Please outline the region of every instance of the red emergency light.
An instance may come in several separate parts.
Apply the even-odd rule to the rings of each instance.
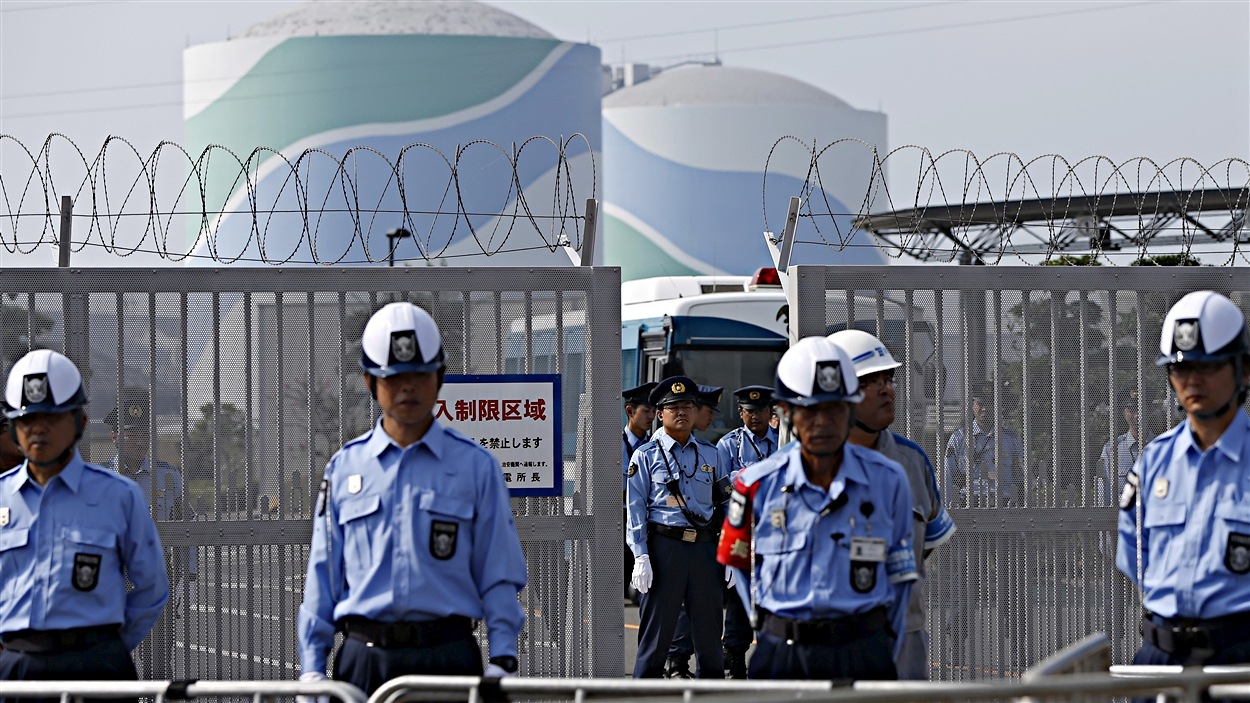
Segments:
[[[781,288],[781,283],[778,271],[774,268],[765,267],[757,269],[748,284],[749,289],[755,289],[761,287],[772,287]]]

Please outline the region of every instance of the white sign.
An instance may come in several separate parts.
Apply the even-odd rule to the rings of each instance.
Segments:
[[[499,461],[511,493],[515,496],[559,496],[563,494],[561,402],[560,376],[555,374],[457,375],[448,374],[433,413],[437,420],[471,438],[493,454]]]

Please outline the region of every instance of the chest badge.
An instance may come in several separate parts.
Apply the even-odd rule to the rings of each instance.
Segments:
[[[701,471],[708,473],[713,473],[714,469],[711,465],[707,464],[701,465]]]
[[[441,560],[447,560],[452,558],[456,551],[459,524],[454,522],[434,520],[431,524],[429,551],[434,558]]]
[[[1225,560],[1226,567],[1233,573],[1243,575],[1250,572],[1250,535],[1235,533],[1230,533],[1226,547]]]
[[[10,508],[6,507],[2,507],[0,510],[0,528],[8,525],[10,521]]]
[[[776,509],[771,512],[770,518],[770,522],[773,528],[780,529],[784,529],[786,522],[786,515],[784,510],[780,509]]]
[[[102,558],[99,554],[77,553],[74,556],[73,573],[73,585],[76,590],[83,591],[90,591],[97,588]]]
[[[1160,499],[1165,498],[1169,492],[1169,482],[1167,478],[1160,477],[1155,479],[1152,490],[1155,497]]]
[[[348,477],[348,492],[351,494],[358,494],[362,489],[363,483],[361,475],[357,474]]]

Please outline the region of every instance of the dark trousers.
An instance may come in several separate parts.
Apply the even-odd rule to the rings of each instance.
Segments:
[[[715,559],[716,542],[686,542],[656,534],[648,538],[648,548],[654,576],[651,588],[641,599],[638,647],[634,678],[658,678],[662,676],[666,658],[683,604],[687,607],[691,619],[694,650],[697,656],[697,675],[701,678],[724,678],[721,644],[721,596],[723,585],[723,568]]]
[[[117,681],[137,681],[138,677],[133,661],[119,638],[96,643],[80,649],[50,652],[20,652],[7,648],[0,653],[0,681],[78,681],[82,680]],[[0,698],[0,703],[59,703],[59,698]],[[85,699],[90,702],[103,703],[124,703],[137,702],[137,698],[113,698],[109,699]]]
[[[333,679],[353,684],[370,696],[384,683],[397,676],[411,675],[481,676],[484,669],[478,644],[471,634],[467,632],[464,636],[440,645],[425,647],[389,647],[371,646],[350,637],[345,638],[334,664]]]
[[[1181,665],[1194,666],[1240,664],[1250,663],[1250,640],[1239,644],[1221,649],[1209,657],[1204,658],[1192,656],[1188,653],[1178,653],[1170,654],[1158,648],[1149,642],[1143,642],[1133,659],[1132,664],[1137,665]],[[1133,699],[1134,703],[1153,703],[1154,698],[1147,699]],[[1205,693],[1202,700],[1207,701],[1211,700]]]
[[[754,637],[745,607],[734,588],[726,587],[724,591],[724,626],[722,644],[724,652],[737,653],[745,653],[750,647]],[[668,654],[669,659],[680,660],[688,659],[694,650],[689,618],[684,605],[683,606]]]
[[[777,635],[761,630],[758,634],[756,648],[749,665],[748,677],[752,679],[853,681],[858,680],[897,680],[897,671],[892,657],[893,639],[884,629],[852,640],[831,644],[789,644]]]

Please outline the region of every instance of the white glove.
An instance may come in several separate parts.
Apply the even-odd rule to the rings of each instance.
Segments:
[[[735,576],[733,567],[725,566],[725,580],[727,588],[733,588],[735,584]]]
[[[296,703],[329,703],[329,696],[296,695]],[[327,679],[324,673],[315,671],[303,672],[299,679],[302,682],[312,682],[323,681]]]
[[[653,574],[648,554],[635,557],[631,582],[632,586],[640,593],[646,594],[652,585],[653,578]]]
[[[506,671],[498,665],[492,663],[487,665],[483,674],[483,678],[500,678],[500,679],[513,676],[514,674]]]

